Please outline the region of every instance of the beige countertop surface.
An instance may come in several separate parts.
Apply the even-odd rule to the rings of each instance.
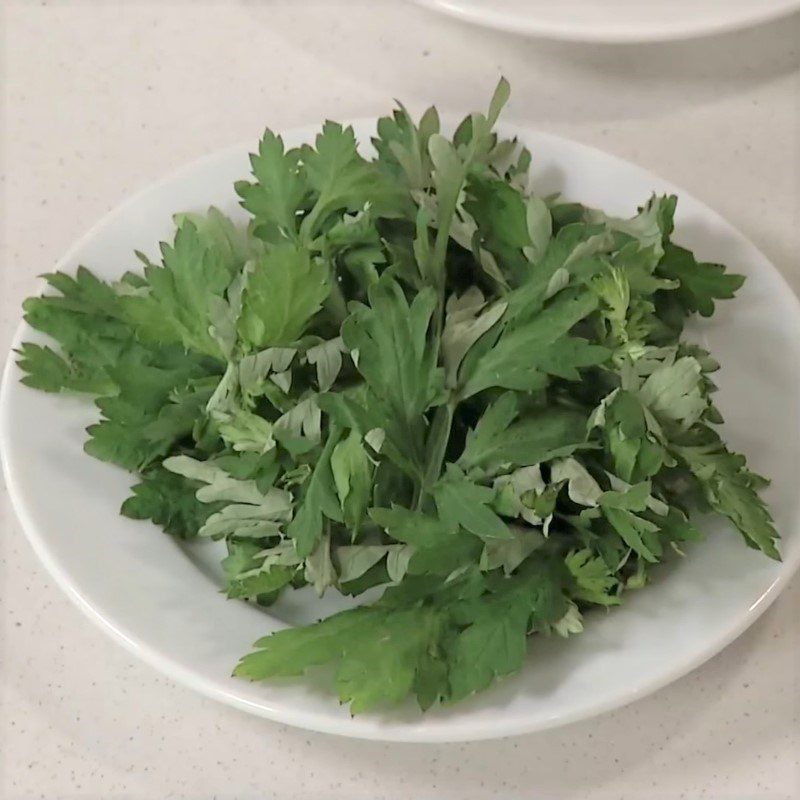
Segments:
[[[452,114],[483,106],[501,72],[513,83],[507,118],[573,138],[630,159],[686,188],[730,219],[767,254],[797,292],[800,288],[800,17],[717,38],[680,43],[617,47],[547,43],[469,27],[399,0],[0,0],[4,39],[0,77],[0,232],[0,343],[6,351],[20,315],[19,304],[73,241],[126,196],[183,163],[233,142],[256,139],[266,124],[278,129],[322,120],[381,114],[396,96],[418,111],[430,101]],[[54,585],[34,556],[3,494],[0,539],[0,799],[5,800],[96,798],[106,800],[321,798],[328,800],[527,798],[569,800],[793,800],[800,797],[800,588],[798,580],[744,636],[697,671],[644,700],[604,716],[558,730],[500,741],[455,745],[387,745],[314,734],[258,719],[197,696],[139,662],[90,624]]]

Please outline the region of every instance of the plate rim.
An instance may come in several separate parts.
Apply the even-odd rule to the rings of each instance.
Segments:
[[[23,531],[37,556],[56,583],[88,618],[132,654],[171,679],[207,697],[274,721],[310,730],[358,739],[399,742],[433,743],[479,741],[520,735],[559,727],[590,718],[627,705],[664,687],[693,671],[723,650],[743,633],[773,604],[800,566],[800,547],[795,547],[790,558],[783,561],[775,577],[745,613],[732,618],[724,632],[689,658],[654,678],[641,682],[621,696],[617,695],[532,722],[506,720],[492,723],[455,720],[451,725],[425,729],[395,721],[387,728],[352,728],[331,716],[295,710],[293,720],[283,708],[272,708],[267,701],[255,703],[227,690],[221,683],[212,681],[117,625],[95,607],[49,550],[45,539],[29,514],[8,458],[7,431],[11,425],[11,393],[18,382],[15,375],[15,352],[29,329],[22,319],[15,331],[6,361],[0,386],[0,459],[9,499]],[[539,130],[523,122],[498,124],[498,129],[506,134],[533,136],[541,140],[563,142],[610,161],[612,166],[633,166],[645,173],[667,191],[689,198],[707,214],[733,231],[742,242],[761,256],[786,294],[800,321],[800,301],[782,274],[745,234],[701,200],[635,162],[573,139]],[[54,269],[62,268],[115,217],[123,214],[143,197],[195,171],[204,164],[252,151],[252,142],[247,141],[214,150],[171,170],[132,193],[107,212],[76,240],[54,264]],[[313,124],[287,128],[281,135],[312,136],[320,126]],[[378,117],[363,117],[344,121],[346,125],[374,127]],[[45,283],[40,279],[37,285],[37,293]]]
[[[799,0],[783,0],[783,3],[765,12],[757,10],[757,4],[753,5],[754,10],[732,19],[691,25],[673,26],[662,30],[606,26],[600,27],[575,26],[562,22],[531,19],[526,20],[518,15],[492,10],[470,9],[458,0],[410,0],[415,4],[432,12],[453,18],[471,25],[521,36],[577,43],[616,44],[620,45],[642,43],[677,42],[721,35],[777,21],[798,12],[800,5]]]

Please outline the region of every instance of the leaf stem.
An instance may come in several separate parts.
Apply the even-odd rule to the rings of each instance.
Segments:
[[[440,476],[445,457],[451,431],[455,404],[451,397],[446,404],[438,407],[433,418],[426,444],[426,450],[425,467],[419,489],[415,494],[414,505],[415,510],[419,510],[425,495],[429,493],[432,487]]]

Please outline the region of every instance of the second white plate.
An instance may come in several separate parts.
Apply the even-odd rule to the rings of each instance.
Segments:
[[[674,40],[721,33],[779,18],[800,8],[800,0],[415,0],[415,2],[470,22],[519,34],[566,40],[617,43]]]

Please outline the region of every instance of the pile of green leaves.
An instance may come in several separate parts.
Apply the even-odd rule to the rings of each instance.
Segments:
[[[712,374],[718,365],[706,351],[681,339],[687,317],[712,314],[717,300],[732,297],[743,281],[671,242],[675,197],[651,197],[631,220],[528,192],[529,152],[492,131],[509,89],[502,81],[486,115],[472,114],[447,139],[432,108],[416,124],[402,107],[378,123],[372,161],[359,154],[352,129],[328,121],[313,144],[287,150],[281,138],[267,130],[252,161],[252,180],[235,184],[250,223],[240,227],[217,211],[177,216],[174,242],[162,245],[161,260],[108,285],[85,269],[46,277],[54,292],[25,302],[26,321],[56,340],[58,349],[25,343],[19,353],[25,384],[44,390],[94,394],[102,419],[88,429],[87,453],[137,473],[139,480],[121,513],[154,521],[175,537],[224,540],[229,596],[269,605],[283,593],[305,586],[355,596],[381,586],[380,598],[311,625],[267,635],[239,664],[235,674],[253,679],[298,675],[317,665],[332,665],[336,691],[355,713],[415,696],[420,706],[457,701],[520,669],[531,633],[566,636],[580,632],[585,609],[618,605],[627,590],[643,587],[653,566],[702,536],[688,516],[695,509],[726,515],[750,545],[777,559],[775,528],[757,492],[766,483],[720,440]]]

